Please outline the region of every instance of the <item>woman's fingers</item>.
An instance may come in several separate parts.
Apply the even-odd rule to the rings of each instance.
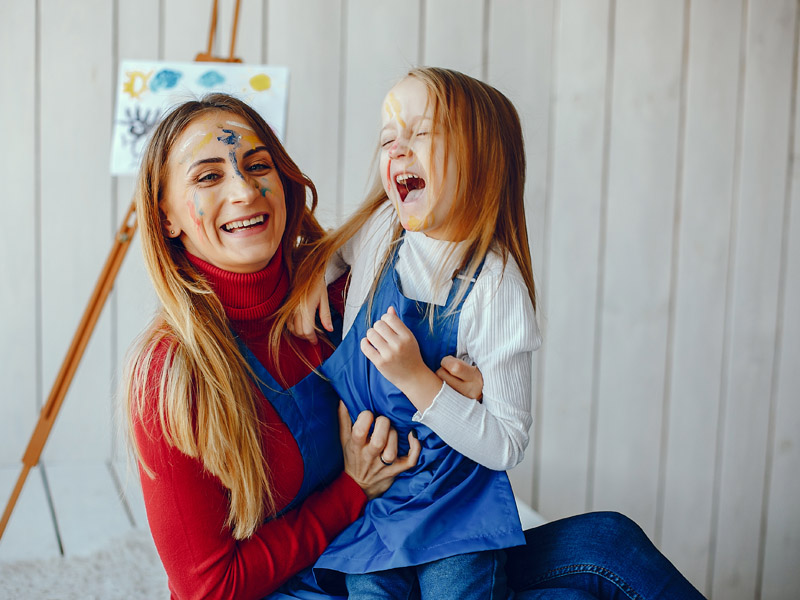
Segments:
[[[391,428],[388,433],[387,440],[379,456],[382,463],[387,466],[391,465],[396,461],[398,453],[398,440],[397,431],[393,428]]]

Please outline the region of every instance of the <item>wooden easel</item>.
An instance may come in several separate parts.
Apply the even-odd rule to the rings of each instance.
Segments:
[[[46,403],[42,409],[39,418],[22,459],[23,467],[0,521],[0,539],[1,539],[28,475],[31,469],[38,464],[42,452],[78,366],[111,290],[125,255],[136,230],[137,224],[135,210],[135,202],[132,202],[115,236],[113,246],[102,270],[51,390]],[[217,24],[218,0],[214,0],[213,4],[207,52],[197,54],[195,62],[218,62],[241,63],[241,59],[234,57],[240,4],[240,0],[236,0],[235,6],[229,58],[216,57],[212,53]]]

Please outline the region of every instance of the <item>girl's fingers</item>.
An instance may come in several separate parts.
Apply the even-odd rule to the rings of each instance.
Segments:
[[[370,362],[375,363],[381,361],[381,356],[379,352],[371,345],[367,338],[362,338],[360,344],[360,348],[362,352],[367,358]]]
[[[389,347],[385,338],[377,331],[373,328],[369,328],[366,333],[366,338],[373,347],[382,355],[386,354],[389,350]]]

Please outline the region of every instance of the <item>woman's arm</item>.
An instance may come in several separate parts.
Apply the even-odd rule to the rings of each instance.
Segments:
[[[141,481],[151,532],[168,577],[173,595],[178,598],[259,598],[271,592],[296,573],[313,562],[336,535],[359,516],[367,500],[366,494],[350,476],[342,474],[327,487],[310,495],[299,507],[263,524],[250,539],[239,541],[234,539],[225,523],[228,512],[228,494],[216,478],[206,473],[200,460],[192,458],[169,446],[154,428],[145,429],[140,422],[136,428],[136,439],[145,461],[155,472],[154,479],[142,472]],[[302,469],[302,463],[284,467]]]
[[[143,493],[152,535],[168,576],[171,591],[175,598],[259,598],[269,594],[302,569],[312,564],[337,534],[359,516],[368,498],[386,489],[395,475],[416,462],[419,443],[413,440],[409,457],[398,461],[390,468],[383,465],[378,458],[382,452],[396,452],[396,434],[392,435],[385,418],[376,423],[377,434],[368,435],[372,419],[368,413],[352,425],[347,414],[339,427],[347,472],[340,475],[328,486],[309,495],[300,506],[264,523],[251,538],[241,541],[234,540],[226,523],[228,512],[228,494],[217,478],[208,474],[199,459],[187,456],[168,444],[164,438],[155,412],[154,383],[148,391],[150,411],[146,420],[134,422],[135,440],[143,461],[156,475],[152,478],[140,468]],[[280,457],[272,456],[272,481],[291,471],[302,474],[302,463],[298,455],[287,454]],[[149,382],[158,382],[163,364],[156,365],[155,360]],[[279,427],[277,422],[266,427]]]

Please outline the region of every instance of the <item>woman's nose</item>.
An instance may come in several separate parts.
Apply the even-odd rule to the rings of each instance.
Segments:
[[[253,201],[259,193],[256,185],[247,178],[238,173],[229,176],[226,190],[229,201],[233,203],[249,203]]]

